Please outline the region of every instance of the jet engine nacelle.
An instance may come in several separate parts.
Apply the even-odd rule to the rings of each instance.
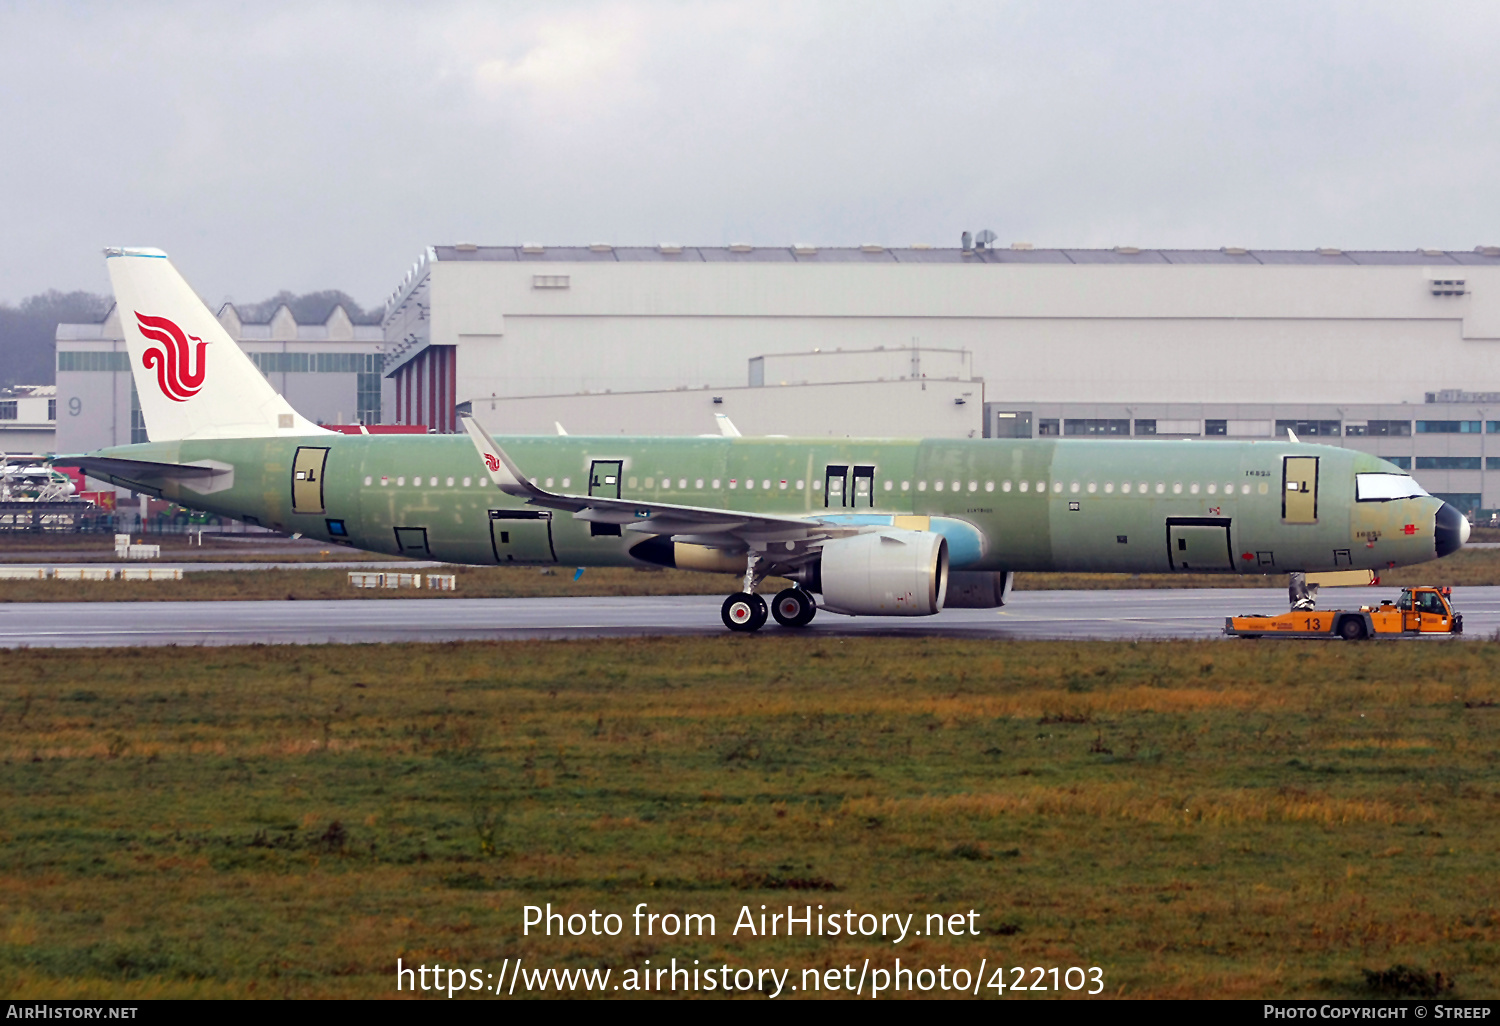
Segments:
[[[943,608],[948,581],[947,539],[937,533],[901,530],[887,530],[833,540],[823,545],[819,569],[824,608],[834,612],[855,615],[919,616],[936,614]]]

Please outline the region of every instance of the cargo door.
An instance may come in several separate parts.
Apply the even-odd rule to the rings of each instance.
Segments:
[[[594,460],[591,464],[588,489],[588,495],[616,499],[620,498],[620,486],[623,461]]]
[[[551,532],[552,515],[550,511],[523,510],[489,510],[492,547],[496,563],[548,564],[557,562]]]
[[[292,474],[292,512],[302,514],[322,514],[324,510],[323,476],[329,448],[323,447],[299,447],[295,453]]]
[[[1169,563],[1173,572],[1220,572],[1233,571],[1235,567],[1230,541],[1230,520],[1213,518],[1174,518],[1167,521],[1167,540],[1169,552]]]
[[[1315,523],[1317,519],[1318,457],[1288,457],[1283,458],[1284,470],[1282,492],[1282,520],[1288,523]]]

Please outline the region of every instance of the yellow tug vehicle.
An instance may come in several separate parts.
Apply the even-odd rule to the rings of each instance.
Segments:
[[[1253,614],[1226,618],[1225,634],[1238,637],[1340,638],[1352,641],[1381,637],[1453,636],[1463,632],[1462,614],[1454,611],[1445,590],[1435,587],[1404,588],[1396,601],[1385,600],[1378,605],[1345,610],[1296,609],[1277,615]]]

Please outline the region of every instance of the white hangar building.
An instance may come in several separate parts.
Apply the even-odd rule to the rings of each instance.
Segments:
[[[1488,435],[1500,431],[1500,246],[1466,251],[1214,250],[881,247],[491,246],[461,244],[428,249],[386,303],[384,372],[394,383],[393,421],[453,430],[455,407],[468,407],[494,432],[595,433],[693,434],[714,431],[714,412],[723,412],[746,434],[1002,435],[1150,435],[1208,439],[1271,437],[1285,432],[1373,451],[1412,468],[1425,485],[1465,510],[1500,506],[1500,444],[1490,453]]]

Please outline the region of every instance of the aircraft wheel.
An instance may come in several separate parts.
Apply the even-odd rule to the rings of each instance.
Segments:
[[[721,617],[726,627],[735,632],[752,632],[760,629],[765,623],[768,617],[768,608],[764,599],[757,595],[746,593],[737,593],[726,598],[721,610]]]
[[[799,588],[790,588],[782,591],[776,596],[771,605],[771,614],[781,626],[789,628],[799,628],[807,626],[816,614],[816,606],[810,594]]]
[[[1359,618],[1350,616],[1345,618],[1339,626],[1339,634],[1343,639],[1353,641],[1364,639],[1366,635],[1365,625]]]

